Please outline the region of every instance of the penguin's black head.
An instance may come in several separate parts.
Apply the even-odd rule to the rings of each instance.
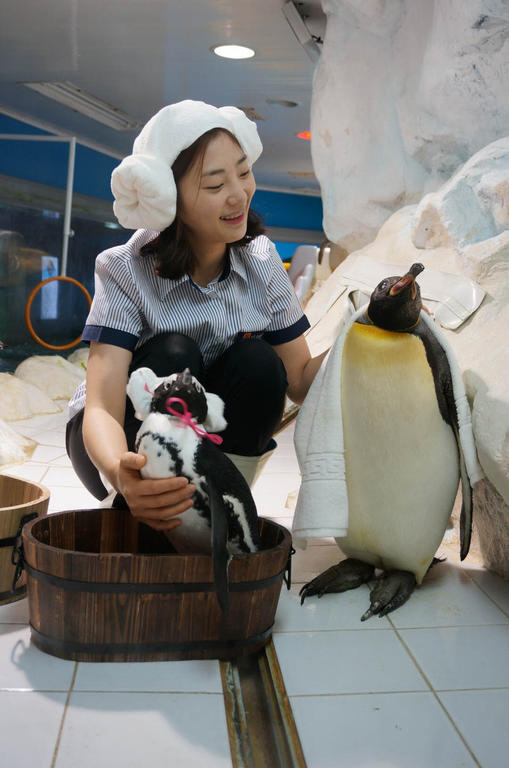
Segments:
[[[168,413],[167,404],[168,397],[176,397],[182,399],[186,404],[191,415],[199,424],[203,423],[207,415],[208,406],[204,389],[198,381],[191,375],[190,371],[187,367],[182,373],[174,374],[170,376],[166,379],[155,389],[151,403],[151,411],[161,412],[165,414]],[[176,411],[183,412],[183,409],[180,403],[174,403],[170,406]]]
[[[399,331],[404,331],[409,329],[417,323],[422,306],[420,290],[415,278],[425,269],[421,263],[414,263],[405,275],[388,277],[380,282],[371,295],[368,310],[368,315],[373,324],[386,330]]]

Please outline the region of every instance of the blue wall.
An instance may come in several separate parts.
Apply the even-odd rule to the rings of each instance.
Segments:
[[[1,140],[0,145],[0,173],[10,176],[64,189],[67,183],[68,143],[61,143],[16,141]],[[118,165],[119,160],[77,144],[74,183],[74,192],[107,200],[112,200],[109,182],[112,170]],[[0,133],[18,133],[34,135],[52,135],[47,132],[0,114]]]
[[[317,197],[258,190],[254,194],[252,206],[262,217],[267,226],[280,227],[296,229],[322,230],[322,220],[323,214],[321,198]]]
[[[62,143],[16,141],[0,140],[0,173],[6,175],[64,189],[66,189],[68,154],[68,144]],[[253,200],[253,207],[262,217],[267,226],[301,229],[322,230],[322,204],[320,198],[301,195],[257,190]],[[112,171],[120,162],[116,159],[77,144],[74,186],[74,192],[106,200],[113,200],[110,188],[110,179]],[[34,135],[52,135],[47,132],[0,114],[0,133],[18,133]]]

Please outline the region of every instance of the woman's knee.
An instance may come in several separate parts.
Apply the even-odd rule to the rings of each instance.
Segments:
[[[225,402],[225,416],[228,426],[223,435],[224,440],[223,447],[227,452],[245,455],[258,455],[264,452],[280,421],[283,410],[287,384],[286,372],[281,360],[272,347],[266,341],[255,339],[237,341],[218,362],[210,389],[220,395]]]
[[[262,339],[242,339],[235,343],[231,349],[233,363],[240,373],[254,385],[258,386],[263,390],[268,386],[271,390],[276,388],[286,391],[287,383],[286,370],[280,358],[270,344]]]
[[[263,340],[249,339],[236,342],[211,366],[207,373],[206,384],[207,388],[218,394],[228,403],[258,403],[263,401],[265,407],[280,409],[285,396],[287,385],[286,371],[280,358],[271,346]]]
[[[192,374],[198,379],[202,377],[204,368],[202,355],[198,345],[194,340],[183,334],[172,332],[158,334],[135,351],[129,372],[141,367],[149,367],[159,376],[166,376],[189,368]]]

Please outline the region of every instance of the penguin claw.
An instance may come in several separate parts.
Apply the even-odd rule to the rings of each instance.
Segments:
[[[362,621],[364,621],[368,619],[373,615],[375,614],[375,610],[371,608],[370,608],[362,615],[361,620]]]
[[[374,567],[361,561],[353,559],[346,559],[329,568],[310,581],[303,585],[299,592],[302,605],[307,597],[314,596],[320,598],[325,594],[331,592],[343,592],[357,587],[371,579],[374,571]]]
[[[371,603],[370,608],[361,616],[361,621],[364,621],[376,614],[380,618],[395,610],[405,603],[413,592],[416,585],[416,580],[414,574],[406,571],[392,571],[381,578],[370,594],[370,599]]]

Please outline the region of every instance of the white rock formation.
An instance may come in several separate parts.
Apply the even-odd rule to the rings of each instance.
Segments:
[[[509,136],[492,143],[478,152],[437,192],[425,195],[418,205],[414,219],[412,242],[419,248],[431,248],[439,246],[454,246],[461,249],[470,244],[486,240],[500,234],[509,227]]]
[[[321,186],[324,209],[324,229],[329,239],[351,251],[370,242],[389,215],[407,203],[419,202],[423,194],[436,190],[458,167],[485,145],[505,135],[509,124],[509,2],[501,0],[321,0],[328,19],[323,51],[315,72],[311,116],[311,147],[314,167]],[[499,182],[495,178],[484,188],[494,190]]]
[[[53,399],[69,399],[74,393],[77,387],[86,376],[86,370],[71,363],[59,355],[50,355],[46,356],[33,356],[20,363],[16,369],[15,376],[38,387]]]
[[[67,357],[68,362],[72,363],[72,364],[81,368],[85,371],[87,370],[89,351],[90,351],[88,347],[81,347],[77,349]]]
[[[0,465],[23,462],[31,456],[37,444],[36,442],[19,434],[13,429],[2,419],[0,419]]]
[[[0,417],[7,422],[30,418],[35,415],[58,413],[62,409],[46,393],[37,387],[9,373],[0,373]]]

